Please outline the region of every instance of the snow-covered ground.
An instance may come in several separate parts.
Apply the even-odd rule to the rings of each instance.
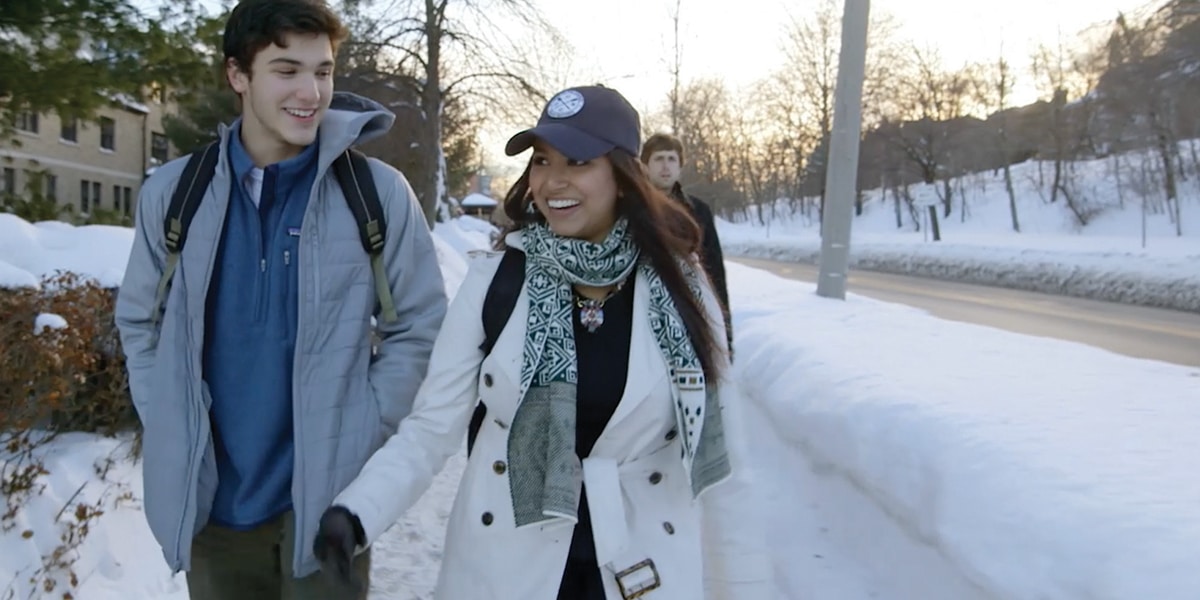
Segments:
[[[852,221],[851,268],[910,274],[1200,312],[1200,177],[1194,176],[1180,182],[1182,236],[1177,236],[1174,220],[1162,209],[1159,187],[1132,174],[1140,168],[1141,154],[1133,153],[1118,157],[1072,164],[1072,191],[1101,212],[1084,227],[1078,227],[1064,201],[1048,204],[1038,178],[1048,176],[1050,165],[1030,161],[1012,169],[1022,234],[1012,233],[1009,200],[1000,174],[978,173],[954,180],[955,200],[951,217],[940,220],[942,242],[930,242],[922,209],[915,220],[903,206],[898,229],[894,198],[881,199],[878,189],[864,192],[864,213]],[[718,228],[727,256],[752,256],[817,263],[821,242],[816,215],[793,214],[784,202],[778,202],[773,213],[769,205],[739,217],[739,223],[719,222]],[[912,185],[911,194],[918,202],[936,198],[940,185]],[[1141,195],[1147,193],[1146,238],[1143,248]],[[1123,175],[1118,186],[1114,161],[1121,162]],[[961,193],[967,198],[967,219],[963,219]]]
[[[777,597],[784,599],[891,600],[1055,599],[1074,600],[1196,600],[1200,592],[1200,484],[1194,464],[1200,453],[1200,370],[1123,357],[1089,347],[939,320],[917,310],[853,296],[844,302],[816,298],[811,285],[791,282],[732,263],[728,266],[738,352],[735,374],[745,392],[775,564]],[[0,599],[10,585],[19,599],[29,595],[28,580],[54,546],[71,509],[55,517],[68,502],[100,502],[106,508],[77,554],[78,599],[186,599],[186,582],[167,572],[140,512],[141,483],[137,465],[123,458],[123,441],[71,434],[47,449],[47,488],[0,538]],[[464,458],[454,458],[426,496],[375,547],[371,597],[403,600],[431,597],[445,523]],[[129,246],[128,233],[58,238],[60,264],[118,278]],[[460,219],[435,230],[448,290],[456,289],[466,267],[460,253],[489,244],[486,229],[477,221]],[[0,264],[31,276],[55,269],[55,262],[26,247],[9,254],[10,231],[55,231],[59,225],[17,223],[0,219]],[[107,477],[115,489],[100,481],[92,465],[116,453]],[[114,257],[111,263],[84,264],[77,254]]]
[[[794,471],[808,485],[798,485],[790,502],[818,503],[835,546],[875,576],[877,597],[904,599],[1200,599],[1200,478],[1195,475],[1200,453],[1200,370],[1125,357],[1086,346],[936,319],[918,310],[852,296],[845,303],[817,298],[812,287],[729,263],[740,380],[747,397],[794,460]],[[812,589],[807,596],[795,588],[791,598],[827,597]],[[796,539],[794,557],[808,540]]]

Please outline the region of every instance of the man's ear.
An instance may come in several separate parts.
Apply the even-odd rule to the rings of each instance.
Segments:
[[[235,58],[226,58],[225,69],[227,81],[232,89],[240,96],[246,92],[249,86],[250,73],[240,68]]]

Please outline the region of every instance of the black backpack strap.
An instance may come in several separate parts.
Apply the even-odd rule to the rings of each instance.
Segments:
[[[522,251],[509,248],[504,253],[486,293],[481,315],[484,332],[484,340],[479,347],[486,355],[490,353],[513,312],[524,281],[525,255]],[[481,401],[476,407],[469,424],[467,443],[469,456],[479,430],[486,416],[487,408]]]
[[[490,354],[500,334],[503,330],[513,310],[524,283],[525,262],[526,258],[523,251],[507,248],[491,281],[485,297],[481,315],[485,338],[479,347],[485,355]]]
[[[191,154],[180,178],[177,183],[164,219],[163,228],[167,253],[167,261],[157,288],[155,308],[153,314],[156,321],[160,316],[180,255],[186,242],[188,230],[215,173],[219,155],[220,141],[214,141]]]
[[[349,207],[358,225],[362,246],[369,255],[374,276],[376,291],[381,307],[383,320],[390,323],[398,319],[382,255],[386,237],[386,223],[383,210],[368,160],[361,152],[349,149],[338,157],[332,165]]]

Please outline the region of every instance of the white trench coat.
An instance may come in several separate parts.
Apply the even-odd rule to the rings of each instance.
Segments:
[[[575,522],[560,518],[516,528],[507,472],[508,427],[516,411],[528,305],[525,288],[492,352],[485,358],[479,346],[484,337],[481,319],[482,303],[501,256],[500,252],[471,257],[469,272],[450,307],[412,411],[389,441],[369,460],[356,480],[334,500],[360,517],[369,542],[374,541],[415,503],[450,456],[461,450],[465,432],[477,400],[489,407],[463,476],[450,517],[436,595],[437,600],[556,600]],[[607,600],[623,599],[616,573],[633,568],[620,582],[633,591],[657,578],[660,586],[639,597],[648,600],[766,600],[771,594],[771,564],[765,549],[764,515],[751,485],[738,396],[725,364],[720,389],[725,434],[734,474],[693,500],[683,465],[668,384],[668,368],[648,323],[648,285],[640,275],[636,285],[627,385],[617,409],[582,466]],[[724,344],[723,318],[714,296],[709,292],[705,300],[714,338]],[[510,245],[518,245],[517,236],[510,236]]]

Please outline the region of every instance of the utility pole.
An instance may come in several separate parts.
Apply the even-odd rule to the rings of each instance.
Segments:
[[[854,208],[862,115],[862,94],[865,66],[869,12],[869,0],[844,0],[844,8],[833,126],[827,160],[826,187],[826,205],[822,221],[822,244],[817,292],[819,296],[844,300],[849,259],[850,234]]]

